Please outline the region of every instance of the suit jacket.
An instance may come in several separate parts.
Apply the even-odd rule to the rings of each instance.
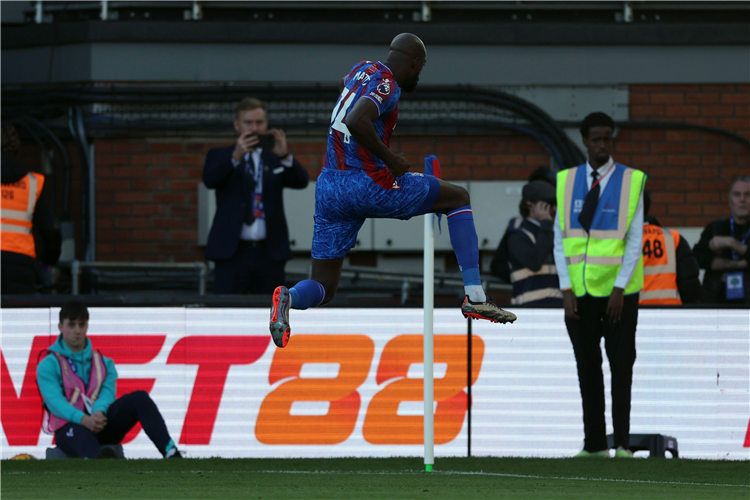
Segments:
[[[246,203],[251,203],[252,193],[246,193],[243,180],[244,163],[237,167],[232,164],[232,155],[235,145],[212,149],[207,153],[203,174],[203,181],[207,188],[215,189],[217,204],[216,212],[207,243],[205,255],[208,260],[229,260],[236,252],[239,243],[245,212]],[[288,230],[283,205],[282,191],[284,187],[303,189],[309,184],[309,177],[306,171],[295,158],[291,167],[284,167],[278,157],[269,151],[263,150],[261,156],[263,167],[262,189],[267,235],[267,246],[273,259],[279,261],[286,261],[292,258],[289,242]]]

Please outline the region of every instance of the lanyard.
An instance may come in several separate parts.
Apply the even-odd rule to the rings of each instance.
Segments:
[[[80,376],[78,373],[74,363],[73,362],[70,358],[65,357],[66,360],[70,366],[72,370],[76,375],[80,377]]]
[[[79,374],[75,365],[72,359],[65,357],[65,358],[74,374],[79,377],[84,384],[84,385],[88,390],[88,385],[82,378]]]
[[[612,164],[605,174],[601,176],[597,179],[595,180],[590,189],[590,190],[597,186],[601,181],[603,178],[607,176],[615,165],[614,162]]]
[[[739,239],[735,237],[735,224],[734,217],[730,215],[730,224],[731,234],[732,238]],[[742,237],[740,241],[744,244],[746,244],[748,239],[750,236],[750,228]],[[732,253],[733,260],[738,260],[739,256],[733,248]]]

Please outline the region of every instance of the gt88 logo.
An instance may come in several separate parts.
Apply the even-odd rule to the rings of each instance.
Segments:
[[[349,438],[353,432],[360,413],[361,399],[358,390],[367,378],[374,355],[374,342],[366,335],[300,335],[295,338],[294,349],[276,350],[269,374],[271,384],[289,378],[266,396],[260,408],[256,423],[256,438],[264,444],[338,444]],[[410,365],[423,363],[422,335],[402,335],[389,340],[381,354],[375,378],[379,389],[369,402],[364,418],[363,437],[370,444],[423,444],[423,417],[398,415],[401,402],[423,402],[423,379],[407,377]],[[435,444],[451,442],[460,432],[467,409],[467,368],[466,337],[462,335],[436,335],[434,339],[434,363],[446,365],[445,376],[435,379]],[[306,363],[338,363],[340,368],[336,379],[300,378],[302,366]],[[294,402],[329,402],[328,414],[303,416],[290,414]],[[480,337],[473,336],[472,385],[478,377],[484,353],[484,345]],[[284,428],[280,428],[279,422],[285,422]]]

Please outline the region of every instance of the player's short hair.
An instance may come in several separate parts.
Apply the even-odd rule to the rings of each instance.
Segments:
[[[72,321],[82,319],[88,321],[89,319],[89,313],[85,304],[78,300],[72,300],[65,303],[62,307],[59,314],[59,322],[62,324],[66,318]]]
[[[587,139],[591,128],[600,127],[610,127],[614,132],[615,128],[614,120],[608,115],[602,112],[595,112],[586,116],[580,126],[580,132],[583,138]]]
[[[644,208],[644,213],[645,215],[649,215],[650,208],[651,204],[651,197],[649,192],[645,190],[644,190],[643,194]]]
[[[249,97],[243,99],[237,104],[236,109],[236,116],[238,116],[241,112],[260,108],[266,111],[266,107],[264,103],[260,100],[256,98]]]
[[[750,183],[750,176],[745,175],[741,175],[739,176],[734,176],[731,180],[729,191],[730,191],[730,193],[734,186],[737,182],[746,182]]]

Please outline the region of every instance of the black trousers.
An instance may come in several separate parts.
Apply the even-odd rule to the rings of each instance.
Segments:
[[[631,402],[631,391],[633,367],[636,358],[635,337],[638,314],[638,294],[625,296],[621,320],[613,324],[608,321],[605,315],[609,297],[599,298],[587,295],[577,299],[579,320],[566,319],[566,325],[574,350],[582,399],[585,438],[584,450],[591,452],[609,449],[606,437],[604,384],[602,367],[601,338],[605,338],[605,349],[611,369],[612,418],[614,433],[614,447],[629,448],[629,425]]]
[[[108,444],[119,444],[130,430],[139,422],[148,436],[163,456],[166,452],[166,448],[171,439],[162,416],[150,396],[144,391],[135,391],[119,398],[110,407],[107,412],[107,424],[101,433],[95,435],[87,428],[79,424],[68,423],[55,432],[56,443],[59,448],[71,457],[84,458],[98,458],[101,445]]]
[[[240,241],[237,251],[230,259],[222,261],[215,261],[214,284],[214,294],[271,294],[277,286],[284,284],[285,276],[285,262],[274,260],[265,245],[247,241]]]

